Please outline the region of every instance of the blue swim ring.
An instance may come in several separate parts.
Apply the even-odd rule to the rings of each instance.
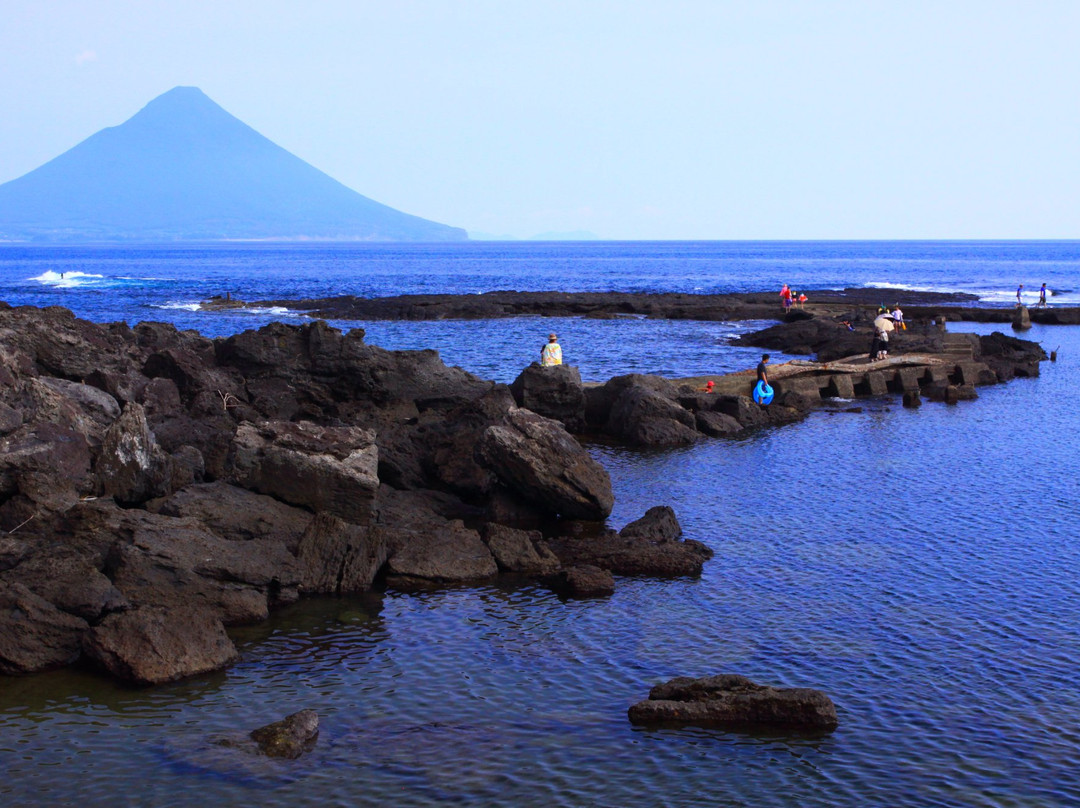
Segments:
[[[758,381],[753,392],[753,400],[760,405],[767,405],[771,403],[774,396],[774,389],[763,381]]]

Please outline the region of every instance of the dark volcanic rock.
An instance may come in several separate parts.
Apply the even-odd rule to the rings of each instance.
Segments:
[[[356,524],[366,524],[370,518],[371,506],[378,488],[377,468],[378,463],[374,432],[354,427],[320,427],[309,422],[263,422],[259,424],[241,423],[234,439],[231,470],[236,482],[243,487],[278,497],[290,503],[328,512]]]
[[[92,564],[90,557],[71,546],[57,542],[38,547],[36,552],[8,571],[0,572],[0,583],[21,584],[50,603],[62,610],[88,621],[96,621],[103,613],[124,609],[129,605],[126,599],[107,577]]]
[[[194,605],[230,624],[255,622],[266,618],[270,607],[278,602],[295,600],[295,591],[300,582],[300,571],[296,559],[282,544],[270,541],[250,542],[225,540],[211,533],[195,520],[164,517],[138,511],[129,511],[121,515],[115,528],[122,540],[115,543],[109,553],[106,569],[116,587],[134,604],[164,606],[179,612]]]
[[[570,432],[577,433],[585,429],[585,393],[578,368],[567,365],[543,366],[534,362],[524,370],[510,386],[517,405],[541,415],[561,422]]]
[[[301,570],[301,588],[305,593],[346,594],[363,592],[370,588],[375,577],[387,559],[389,550],[385,535],[369,525],[361,526],[346,522],[328,513],[321,513],[311,520],[299,543],[298,560]]]
[[[635,385],[622,392],[615,400],[611,408],[605,431],[622,439],[631,445],[642,446],[665,446],[690,444],[702,438],[701,434],[695,430],[695,416],[677,402],[643,386]]]
[[[836,709],[830,698],[822,691],[806,688],[774,688],[757,684],[743,676],[723,674],[701,678],[679,677],[652,688],[648,699],[629,707],[629,719],[635,723],[676,723],[702,725],[731,724],[763,724],[833,730],[838,724]]]
[[[553,513],[572,518],[603,519],[610,514],[614,501],[609,474],[558,423],[523,409],[513,409],[501,423],[488,427],[484,432],[477,447],[477,456],[504,484],[527,500],[537,502]]]
[[[500,570],[506,572],[539,575],[553,574],[559,567],[558,559],[542,541],[542,534],[538,531],[524,531],[490,522],[485,529],[484,540],[493,555]]]
[[[653,506],[642,517],[626,525],[619,534],[622,539],[641,539],[658,543],[675,541],[681,537],[682,529],[672,508],[668,506]]]
[[[549,539],[547,544],[565,567],[586,564],[596,566],[621,575],[639,575],[667,577],[700,575],[705,561],[712,557],[712,551],[702,543],[694,540],[678,541],[681,530],[670,508],[653,508],[641,519],[629,524],[621,534],[594,523],[570,523],[571,532]]]
[[[607,596],[613,594],[615,588],[613,574],[608,570],[590,565],[584,564],[566,568],[552,577],[549,582],[553,588],[570,596],[582,598]]]
[[[60,610],[19,583],[0,582],[0,673],[9,675],[31,673],[69,664],[79,657],[83,635],[88,629],[88,624],[83,620]]]
[[[163,515],[196,519],[203,525],[222,538],[234,541],[265,541],[282,543],[290,552],[296,553],[302,537],[313,517],[310,511],[288,505],[268,496],[249,491],[221,481],[192,485],[165,498],[148,503],[148,510]]]
[[[158,607],[143,607],[138,609],[109,615],[87,635],[84,644],[85,654],[120,679],[143,685],[159,684],[219,669],[233,661],[239,655],[219,619],[201,609],[166,609]]]
[[[172,467],[170,459],[157,444],[156,438],[150,430],[142,406],[134,402],[127,404],[122,415],[112,425],[107,433],[95,468],[103,495],[112,496],[119,502],[130,504],[143,502],[153,497],[166,495],[172,476]]]

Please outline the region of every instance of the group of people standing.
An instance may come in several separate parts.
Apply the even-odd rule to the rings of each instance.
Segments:
[[[799,293],[790,288],[788,284],[784,283],[779,294],[781,298],[782,309],[785,314],[794,306],[802,308],[809,298],[803,293]]]
[[[1047,307],[1047,296],[1049,292],[1046,283],[1043,283],[1039,291],[1039,298],[1036,307]],[[1018,307],[1023,305],[1022,296],[1024,286],[1021,282],[1016,291],[1016,306]]]

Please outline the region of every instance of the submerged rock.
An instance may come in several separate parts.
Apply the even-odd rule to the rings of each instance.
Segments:
[[[319,730],[319,718],[315,711],[306,708],[283,719],[252,731],[249,736],[256,742],[261,753],[269,757],[295,759],[313,748],[318,738]]]
[[[823,729],[834,729],[838,723],[835,705],[823,691],[807,688],[775,688],[757,684],[742,675],[723,674],[704,678],[679,677],[652,688],[648,699],[629,707],[628,716],[633,723],[676,723],[700,725],[733,724],[764,724]]]

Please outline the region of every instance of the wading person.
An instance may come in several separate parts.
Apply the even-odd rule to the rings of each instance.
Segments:
[[[562,365],[562,352],[561,347],[557,341],[557,335],[554,333],[549,334],[548,343],[544,345],[541,351],[541,365],[547,366]]]

